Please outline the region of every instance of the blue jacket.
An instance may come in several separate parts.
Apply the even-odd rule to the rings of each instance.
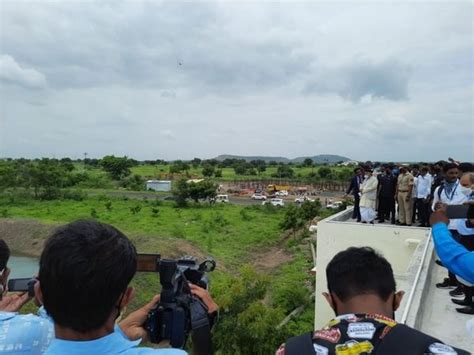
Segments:
[[[474,283],[474,252],[469,251],[463,246],[454,240],[446,224],[440,222],[435,224],[432,228],[432,233],[436,251],[444,266],[445,266],[453,273],[471,283]]]

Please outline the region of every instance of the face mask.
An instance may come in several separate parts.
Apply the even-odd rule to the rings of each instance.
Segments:
[[[470,196],[472,193],[472,189],[468,187],[460,186],[460,192],[466,196]]]
[[[370,176],[367,174],[365,174],[364,177],[366,179]]]

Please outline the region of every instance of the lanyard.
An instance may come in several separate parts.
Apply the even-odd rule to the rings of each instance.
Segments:
[[[445,195],[448,200],[448,201],[452,201],[453,198],[457,188],[459,184],[459,180],[458,180],[449,197],[449,195],[448,195],[446,187],[444,189]]]

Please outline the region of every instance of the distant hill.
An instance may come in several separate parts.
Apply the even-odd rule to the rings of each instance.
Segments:
[[[227,159],[242,159],[247,161],[258,160],[263,160],[267,162],[272,161],[287,163],[291,162],[296,163],[300,163],[304,161],[304,159],[309,158],[313,160],[317,164],[330,163],[328,164],[336,163],[341,161],[344,162],[352,159],[343,156],[326,154],[311,156],[313,157],[299,157],[291,159],[284,157],[258,156],[245,156],[231,155],[225,154],[223,155],[219,155],[214,159],[221,161]]]

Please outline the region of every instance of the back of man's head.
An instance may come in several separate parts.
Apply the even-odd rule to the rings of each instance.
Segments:
[[[56,324],[80,332],[85,332],[98,329],[103,326],[119,303],[119,299],[126,289],[136,270],[136,250],[127,237],[114,227],[93,221],[76,221],[56,230],[46,243],[40,261],[39,279],[45,308]]]
[[[6,267],[7,266],[10,255],[10,250],[6,242],[2,239],[0,239],[0,272],[4,270]]]
[[[396,286],[392,268],[388,261],[369,247],[351,247],[336,254],[327,266],[326,271],[328,290],[339,298],[341,302],[345,302],[355,296],[366,294],[377,295],[381,300],[385,301],[395,292]]]

